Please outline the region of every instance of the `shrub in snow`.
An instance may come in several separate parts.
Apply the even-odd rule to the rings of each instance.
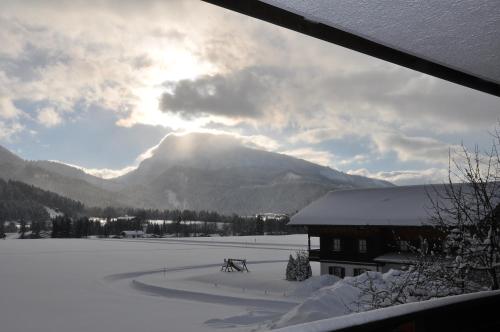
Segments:
[[[302,281],[307,279],[312,276],[312,271],[309,260],[307,251],[297,251],[295,259],[290,255],[286,270],[286,279],[292,281]]]
[[[296,264],[295,260],[291,254],[290,254],[288,263],[286,269],[286,280],[293,281],[295,281],[297,276],[296,269]]]
[[[304,251],[300,251],[298,252],[297,253],[297,260],[296,258],[297,266],[297,271],[296,280],[298,281],[302,281],[307,279],[311,277],[312,275],[312,271],[309,260],[308,255],[308,253]]]

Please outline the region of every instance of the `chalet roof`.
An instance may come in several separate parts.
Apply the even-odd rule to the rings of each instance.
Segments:
[[[304,0],[299,1],[287,0],[260,0],[244,1],[222,0],[203,0],[291,29],[394,63],[491,94],[500,96],[500,37],[500,7],[497,0],[470,1],[456,0],[424,1],[394,1],[382,0],[360,1]]]
[[[351,225],[406,226],[419,226],[430,224],[430,219],[434,212],[431,199],[439,202],[440,207],[450,206],[451,202],[445,199],[447,185],[439,184],[425,185],[403,186],[384,188],[360,189],[341,190],[328,192],[325,196],[313,202],[293,216],[289,225]],[[467,188],[468,184],[455,184],[455,188]]]

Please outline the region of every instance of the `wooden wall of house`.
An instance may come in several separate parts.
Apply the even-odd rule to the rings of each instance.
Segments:
[[[396,252],[400,250],[398,240],[408,241],[411,246],[420,247],[422,238],[426,238],[429,243],[440,242],[440,235],[435,228],[429,227],[404,227],[400,226],[396,227],[378,226],[309,226],[308,231],[309,235],[313,237],[320,237],[320,259],[325,260],[367,262],[371,261],[376,257],[389,252]],[[360,253],[358,247],[358,239],[365,239],[367,242],[367,249],[366,253]],[[341,241],[341,251],[336,253],[333,249],[333,239],[338,237]]]

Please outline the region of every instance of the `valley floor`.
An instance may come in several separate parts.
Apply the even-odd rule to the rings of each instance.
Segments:
[[[296,288],[301,284],[284,280],[284,274],[289,254],[301,249],[306,249],[307,235],[291,235],[287,236],[259,236],[247,237],[114,240],[84,239],[0,240],[0,328],[4,332],[57,331],[121,331],[212,331],[223,328],[227,331],[247,331],[264,328],[266,323],[280,316],[301,301]],[[224,258],[246,258],[250,273],[219,272]],[[313,263],[313,274],[318,275],[319,266]]]

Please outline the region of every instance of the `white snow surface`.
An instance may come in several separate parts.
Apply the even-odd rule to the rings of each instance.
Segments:
[[[207,239],[80,239],[0,240],[0,319],[2,332],[24,331],[50,332],[65,331],[79,332],[98,331],[115,332],[140,331],[212,331],[223,328],[228,331],[247,331],[262,328],[271,321],[275,320],[301,302],[300,297],[294,295],[294,290],[301,284],[284,280],[286,263],[290,254],[307,245],[307,235],[290,236],[234,237]],[[220,271],[223,258],[246,258],[250,273],[225,273]],[[317,275],[319,271],[319,264],[313,262],[313,271]]]
[[[368,225],[391,226],[420,226],[430,224],[430,217],[435,214],[431,199],[438,202],[442,208],[450,206],[451,202],[444,199],[448,185],[440,184],[433,184],[429,185],[418,185],[378,188],[338,190],[330,192],[301,210],[291,218],[290,225]],[[453,184],[456,188],[460,187],[465,192],[472,190],[467,184]]]
[[[55,210],[49,207],[45,206],[45,208],[49,215],[51,219],[56,217],[64,215],[62,212],[58,211]]]
[[[378,292],[389,291],[392,284],[397,283],[406,276],[407,271],[391,270],[385,273],[370,271],[355,277],[347,277],[332,284],[318,289],[310,294],[303,302],[266,326],[270,329],[279,329],[291,326],[290,331],[329,331],[335,329],[395,315],[437,306],[456,301],[460,301],[461,297],[451,296],[425,301],[415,302],[389,307],[385,310],[372,308],[369,303],[370,295],[364,294],[356,285],[363,284],[370,278],[373,284],[374,290]],[[468,295],[464,299],[477,296],[487,296],[493,292],[480,292]],[[308,322],[322,321],[327,320],[333,323],[316,323],[304,324]],[[363,312],[376,312],[362,317],[358,315]]]
[[[500,291],[485,291],[475,293],[452,296],[424,301],[404,304],[391,307],[358,313],[354,313],[340,317],[335,317],[327,319],[318,320],[313,322],[299,324],[274,330],[277,332],[321,332],[332,331],[371,322],[377,321],[383,319],[406,314],[413,312],[435,308],[445,305],[467,300],[478,298],[499,295]]]
[[[288,327],[295,331],[319,331],[370,318],[352,316],[360,291],[352,285],[354,281],[366,278],[367,274],[341,280],[330,275],[318,276],[319,264],[312,261],[313,277],[303,282],[284,281],[287,258],[298,249],[303,249],[307,242],[307,235],[282,236],[170,239],[80,239],[0,240],[0,313],[1,331],[73,332],[104,331],[108,332],[165,331],[254,331]],[[221,272],[220,268],[224,258],[247,258],[248,273],[233,272],[229,273]],[[378,288],[383,289],[399,275],[400,271],[392,270],[386,273],[369,272]],[[397,306],[396,311],[419,307],[421,302],[412,307]]]

